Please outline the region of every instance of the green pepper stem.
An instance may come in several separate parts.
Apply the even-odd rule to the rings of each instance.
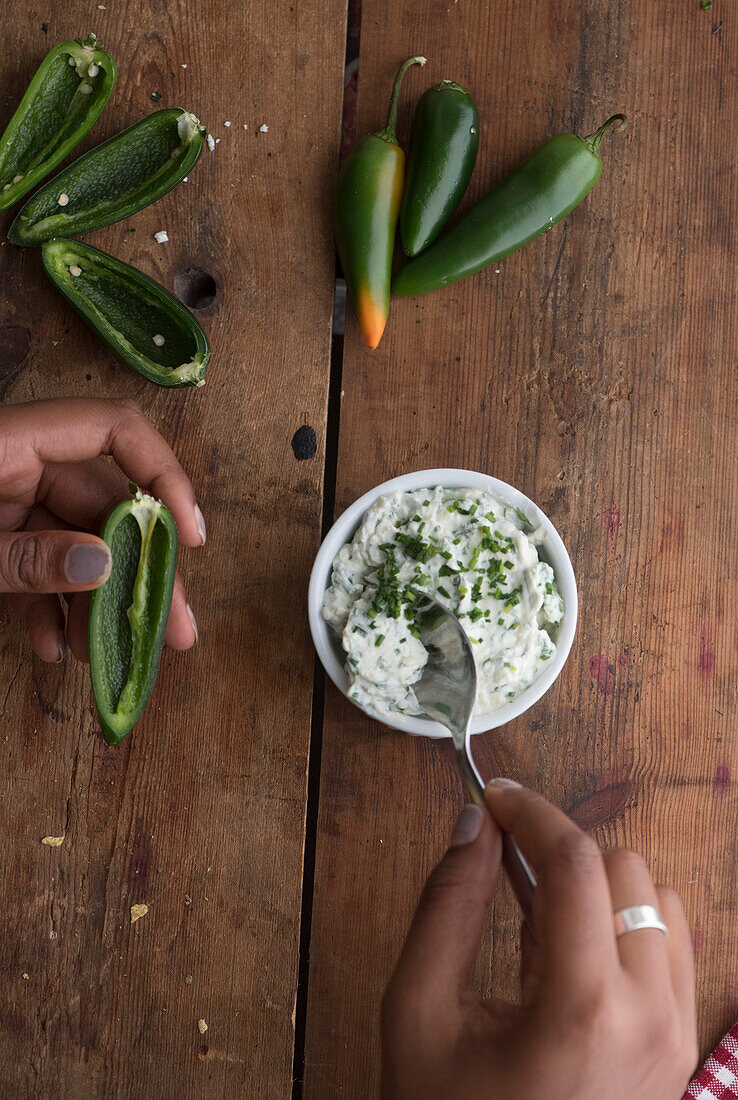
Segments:
[[[615,114],[608,119],[605,123],[591,134],[584,138],[584,140],[593,152],[597,153],[603,137],[606,132],[613,127],[614,123],[620,123],[614,132],[620,132],[625,129],[628,120],[626,116],[622,114]]]
[[[397,110],[401,84],[407,69],[416,64],[423,66],[426,62],[426,58],[422,56],[415,56],[406,60],[400,67],[397,73],[393,84],[387,120],[385,127],[377,133],[377,136],[396,145]]]

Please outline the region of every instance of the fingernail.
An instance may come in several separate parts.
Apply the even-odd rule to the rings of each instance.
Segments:
[[[190,621],[192,627],[195,635],[195,641],[197,642],[199,639],[199,634],[196,620],[192,609],[188,603],[186,608]]]
[[[487,789],[504,788],[517,788],[521,787],[521,784],[511,779],[503,777],[495,777],[488,782]]]
[[[111,565],[110,551],[105,547],[98,544],[83,543],[71,547],[67,552],[64,565],[64,571],[67,581],[74,584],[90,584],[105,579],[109,573]]]
[[[66,640],[64,634],[59,634],[57,641],[58,656],[53,663],[61,663],[64,659],[66,651]]]
[[[197,503],[194,508],[194,512],[196,523],[201,540],[201,544],[205,545],[207,536],[205,523],[203,515]]]
[[[470,844],[479,836],[484,820],[484,811],[478,806],[469,804],[465,807],[456,822],[449,844],[449,848]]]

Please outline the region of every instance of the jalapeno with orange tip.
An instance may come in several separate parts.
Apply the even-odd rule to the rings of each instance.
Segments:
[[[334,227],[337,246],[350,296],[357,314],[364,340],[370,349],[376,349],[384,330],[389,310],[392,261],[397,223],[402,199],[405,171],[405,152],[397,145],[396,128],[398,98],[403,77],[408,68],[416,64],[425,65],[425,58],[417,56],[405,61],[398,71],[393,86],[387,122],[383,129],[360,139],[345,161],[340,177],[334,207]]]

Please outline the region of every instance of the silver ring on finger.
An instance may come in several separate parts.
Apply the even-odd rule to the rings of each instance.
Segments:
[[[650,905],[635,905],[620,910],[614,913],[614,925],[616,938],[639,929],[656,929],[668,936],[668,929],[659,910]]]

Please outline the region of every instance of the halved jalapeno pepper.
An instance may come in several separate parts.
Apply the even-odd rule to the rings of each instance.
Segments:
[[[55,285],[106,343],[135,370],[150,380],[164,386],[203,385],[210,352],[206,335],[191,312],[163,287],[136,268],[82,242],[62,238],[45,242],[41,251],[45,269]]]
[[[90,667],[94,698],[106,742],[116,745],[125,737],[143,713],[154,687],[170,610],[175,574],[178,542],[176,526],[170,512],[161,502],[138,490],[132,500],[125,501],[115,508],[104,525],[101,536],[111,549],[112,571],[106,583],[92,593],[89,622],[89,645]]]
[[[117,71],[114,59],[103,49],[93,34],[84,41],[65,41],[54,47],[43,60],[0,140],[0,210],[7,208],[23,196],[60,163],[91,129],[107,102],[116,81]]]
[[[107,226],[141,210],[167,193],[190,171],[202,152],[203,130],[196,116],[179,108],[168,108],[151,114],[83,155],[46,184],[27,201],[11,225],[8,235],[13,244],[36,245],[55,237],[74,236]]]

